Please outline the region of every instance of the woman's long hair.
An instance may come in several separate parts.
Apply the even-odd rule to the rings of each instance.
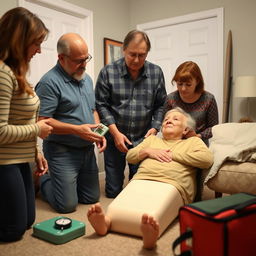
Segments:
[[[1,17],[0,22],[0,33],[1,37],[0,42],[0,59],[6,63],[12,70],[17,80],[20,91],[20,93],[27,93],[33,96],[33,91],[31,87],[26,78],[26,74],[29,68],[28,50],[31,45],[35,43],[41,43],[45,38],[48,35],[49,31],[41,20],[37,16],[26,9],[21,7],[17,7],[12,9],[8,11]]]

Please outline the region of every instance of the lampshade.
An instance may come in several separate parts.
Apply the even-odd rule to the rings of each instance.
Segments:
[[[236,80],[234,90],[234,97],[256,97],[256,76],[238,76]]]

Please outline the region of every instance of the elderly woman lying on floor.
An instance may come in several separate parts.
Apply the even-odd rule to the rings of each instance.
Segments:
[[[138,171],[134,177],[117,197],[110,204],[105,215],[99,203],[95,204],[88,210],[87,217],[92,226],[98,235],[105,235],[109,230],[138,236],[142,236],[144,248],[153,249],[156,245],[157,240],[170,223],[177,217],[179,208],[184,204],[193,202],[196,191],[196,172],[197,168],[209,168],[213,162],[213,155],[201,139],[195,136],[185,139],[182,138],[190,131],[194,129],[195,123],[191,116],[178,107],[167,112],[162,123],[162,132],[163,138],[151,135],[136,147],[129,150],[126,157],[128,162],[134,164],[141,162]]]

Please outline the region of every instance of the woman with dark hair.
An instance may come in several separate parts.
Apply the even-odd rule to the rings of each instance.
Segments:
[[[38,167],[36,173],[42,176],[48,169],[47,163],[36,147],[37,137],[45,138],[49,135],[52,129],[45,120],[37,122],[39,106],[39,100],[32,87],[27,81],[26,76],[31,58],[37,53],[41,52],[40,45],[47,36],[49,31],[38,17],[26,9],[21,7],[17,7],[6,12],[0,19],[0,114],[0,201],[1,208],[0,215],[0,241],[10,242],[21,239],[26,230],[32,225],[35,219],[35,196],[31,170],[28,163],[36,161]]]
[[[196,122],[196,128],[195,133],[190,133],[186,136],[191,136],[195,135],[201,138],[207,145],[209,144],[208,139],[212,137],[212,127],[218,123],[218,110],[216,101],[214,95],[204,90],[204,82],[202,74],[200,69],[198,65],[194,62],[190,61],[186,61],[179,66],[176,70],[175,74],[172,80],[172,84],[177,86],[177,90],[173,92],[168,95],[165,104],[165,112],[176,107],[180,107],[194,118]]]

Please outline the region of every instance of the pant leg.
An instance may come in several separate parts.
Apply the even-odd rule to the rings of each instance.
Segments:
[[[122,191],[124,179],[124,171],[126,163],[126,159],[125,158],[126,154],[121,152],[116,148],[114,143],[112,140],[108,140],[107,143],[107,147],[104,153],[105,173],[106,173],[105,184],[105,190],[106,196],[110,198],[114,198]]]
[[[99,179],[99,172],[96,160],[94,149],[94,145],[90,146],[88,146],[84,151],[84,155],[82,165],[80,170],[79,173],[77,182],[78,186],[77,185],[78,201],[81,203],[87,204],[91,204],[95,203],[99,201],[100,194]]]
[[[31,227],[35,220],[35,214],[36,216],[35,210],[36,206],[35,205],[35,196],[34,185],[31,167],[30,166],[29,164],[22,164],[21,171],[25,188],[27,208],[27,229]]]
[[[48,162],[49,170],[50,174],[45,175],[40,178],[40,185],[42,197],[58,212],[63,213],[74,212],[78,203],[77,190],[77,179],[82,163],[82,151],[69,147],[52,142],[44,141],[43,146],[44,154]]]
[[[34,191],[31,172],[30,168],[28,164],[15,164],[11,165],[0,165],[0,203],[1,207],[0,216],[0,241],[10,242],[15,241],[21,239],[27,228],[31,226],[35,219],[35,202]]]
[[[135,164],[128,164],[129,168],[129,179],[130,181],[137,172],[139,165],[140,164],[133,165]]]

